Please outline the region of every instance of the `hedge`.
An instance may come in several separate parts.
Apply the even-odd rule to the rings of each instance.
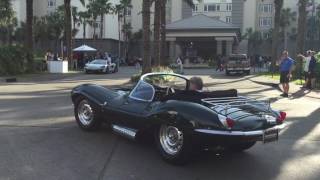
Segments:
[[[28,72],[32,71],[33,67],[33,62],[32,58],[33,58],[23,47],[19,46],[0,46],[0,75],[14,75]]]

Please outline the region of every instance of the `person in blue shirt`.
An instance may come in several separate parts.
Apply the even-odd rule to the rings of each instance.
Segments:
[[[288,56],[288,51],[284,51],[282,54],[282,60],[280,64],[280,83],[282,84],[283,90],[283,94],[280,95],[283,97],[288,97],[289,89],[289,82],[292,75],[291,73],[292,73],[293,68],[294,64],[294,60]]]

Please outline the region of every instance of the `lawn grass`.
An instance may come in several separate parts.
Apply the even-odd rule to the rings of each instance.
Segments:
[[[258,74],[275,80],[280,80],[280,73],[278,72],[272,74],[271,72],[262,72]],[[305,80],[297,79],[293,79],[290,81],[297,85],[303,85],[305,82]]]

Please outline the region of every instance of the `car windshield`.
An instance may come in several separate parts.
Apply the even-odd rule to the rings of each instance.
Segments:
[[[152,101],[152,100],[154,96],[155,91],[152,85],[149,84],[145,82],[140,80],[136,86],[131,92],[129,97],[133,99],[144,101]]]
[[[89,63],[91,64],[106,64],[107,61],[105,60],[93,60],[93,61]]]
[[[233,61],[245,61],[248,59],[244,56],[232,56],[228,58],[230,59],[228,60]]]
[[[150,75],[144,78],[144,81],[156,87],[165,88],[169,87],[180,90],[186,90],[187,88],[187,80],[181,77],[175,75],[167,74],[153,74],[155,75]]]

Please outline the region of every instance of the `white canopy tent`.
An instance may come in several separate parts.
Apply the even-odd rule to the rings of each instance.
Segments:
[[[72,50],[75,52],[90,52],[97,51],[97,50],[91,47],[86,45],[81,45],[83,46],[78,47]]]

